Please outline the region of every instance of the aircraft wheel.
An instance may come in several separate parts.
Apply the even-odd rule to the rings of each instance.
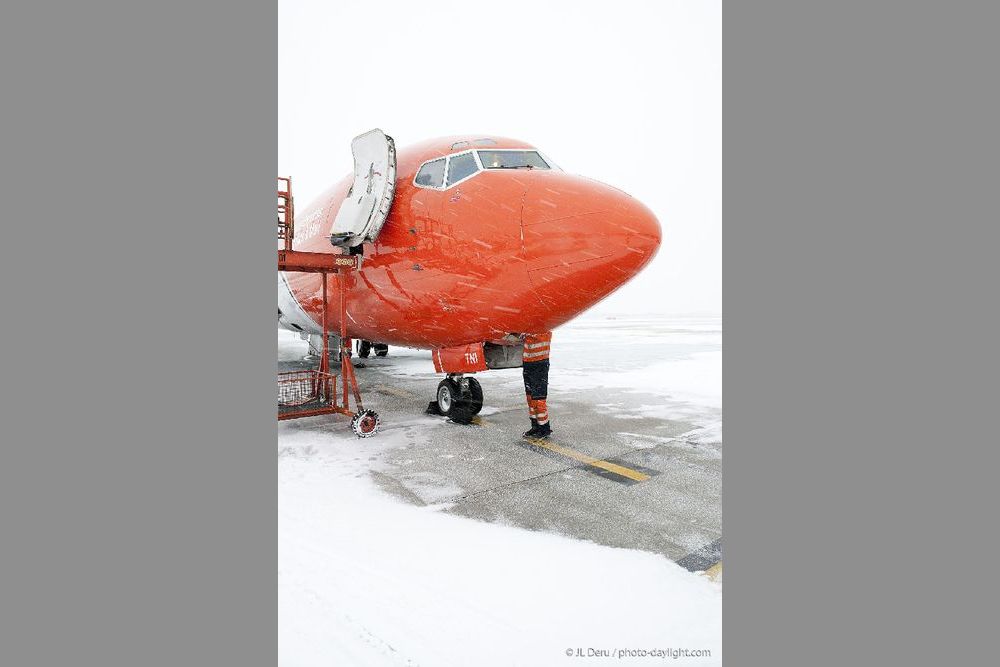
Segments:
[[[448,378],[439,382],[436,405],[438,413],[448,417],[456,423],[465,424],[470,423],[473,417],[480,412],[483,402],[483,394],[481,386],[474,378],[468,378],[468,389],[463,392],[461,383]]]
[[[483,405],[483,401],[484,397],[482,388],[479,382],[474,377],[468,377],[469,395],[466,399],[471,407],[473,416],[479,413]]]
[[[458,386],[461,392],[458,402],[452,408],[450,417],[454,422],[462,424],[469,424],[475,416],[481,410],[483,402],[483,394],[481,386],[474,378],[469,377],[464,379]]]
[[[370,354],[372,348],[372,344],[368,341],[364,340],[358,340],[358,353],[359,357],[364,358],[368,358]]]
[[[352,429],[359,438],[368,438],[374,436],[377,432],[380,426],[380,416],[373,410],[368,409],[359,412],[352,417],[351,425]]]
[[[447,416],[451,416],[461,399],[459,384],[449,378],[446,378],[439,383],[436,396],[436,403],[438,411],[441,415]]]
[[[474,408],[470,402],[461,402],[454,407],[450,416],[451,420],[459,424],[469,424],[476,415]]]
[[[387,356],[388,352],[388,344],[374,344],[373,346],[377,357],[383,357]]]

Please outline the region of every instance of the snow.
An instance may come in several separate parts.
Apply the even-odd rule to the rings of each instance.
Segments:
[[[416,417],[404,427],[388,428],[362,445],[353,436],[304,421],[279,424],[279,656],[281,665],[537,665],[572,664],[566,649],[608,651],[605,657],[586,657],[586,664],[648,664],[650,657],[618,657],[618,649],[670,650],[709,649],[712,657],[679,659],[696,665],[721,665],[721,584],[687,571],[659,554],[601,546],[558,535],[480,522],[440,512],[444,505],[412,506],[381,491],[371,477],[379,474],[380,456],[398,447],[431,443],[435,421]],[[721,443],[721,325],[718,318],[580,320],[555,332],[552,382],[569,391],[601,385],[653,396],[620,415],[683,416],[697,427],[687,442]],[[435,378],[428,352],[393,350],[394,373]],[[445,480],[427,479],[428,497],[443,502],[461,491]],[[279,359],[300,357],[302,342],[288,332],[279,332]],[[629,341],[629,354],[594,355],[610,339]],[[510,383],[520,382],[519,374],[508,373]],[[628,431],[628,418],[620,420],[623,433]]]
[[[653,554],[603,547],[553,535],[476,522],[401,503],[377,491],[366,475],[366,462],[352,441],[333,442],[327,433],[282,433],[279,469],[279,633],[281,665],[548,665],[564,658],[565,648],[672,647],[707,648],[720,658],[720,586]],[[391,434],[380,447],[399,445],[400,434]],[[720,664],[708,659],[698,664]]]
[[[710,444],[721,444],[722,372],[721,317],[626,316],[608,317],[585,316],[556,331],[553,337],[551,383],[561,391],[596,389],[617,389],[629,399],[605,404],[619,420],[653,417],[691,422],[699,428],[684,437],[689,441]],[[643,398],[652,393],[653,402]]]

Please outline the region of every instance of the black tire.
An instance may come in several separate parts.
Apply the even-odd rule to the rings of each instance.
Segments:
[[[468,401],[472,410],[472,415],[478,414],[482,409],[484,397],[482,388],[479,382],[474,377],[468,378],[469,394],[466,400]]]
[[[483,403],[483,393],[482,388],[478,381],[474,378],[465,378],[458,385],[462,393],[458,401],[452,408],[450,417],[454,422],[462,424],[469,424],[472,420],[481,410]]]
[[[436,395],[436,403],[438,411],[442,415],[450,417],[455,411],[461,400],[459,384],[447,377],[439,383]]]
[[[364,340],[358,340],[358,354],[360,358],[368,358],[370,354],[372,348],[372,344],[368,341]]]
[[[467,378],[467,388],[463,393],[461,384],[447,377],[439,383],[435,403],[439,413],[450,418],[454,422],[467,425],[481,410],[483,403],[483,394],[481,386],[475,378]]]
[[[386,357],[388,353],[388,344],[374,344],[373,346],[377,357]]]
[[[475,416],[474,406],[471,402],[465,401],[461,401],[452,408],[450,416],[451,420],[459,424],[469,424]]]

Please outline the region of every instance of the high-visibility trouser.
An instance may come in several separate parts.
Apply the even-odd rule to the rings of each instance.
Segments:
[[[548,423],[549,417],[546,404],[549,366],[550,362],[546,359],[542,361],[528,362],[523,362],[523,375],[529,414],[529,418],[535,420],[541,425]]]

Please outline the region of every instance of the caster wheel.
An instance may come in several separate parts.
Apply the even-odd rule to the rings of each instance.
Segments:
[[[374,344],[373,346],[377,357],[386,357],[388,353],[388,344]]]
[[[357,350],[359,358],[368,358],[370,354],[372,348],[372,344],[368,341],[362,340],[358,340],[358,350]]]
[[[352,419],[351,424],[352,429],[359,438],[366,438],[374,436],[377,432],[380,426],[380,416],[373,410],[368,409],[357,413]]]

